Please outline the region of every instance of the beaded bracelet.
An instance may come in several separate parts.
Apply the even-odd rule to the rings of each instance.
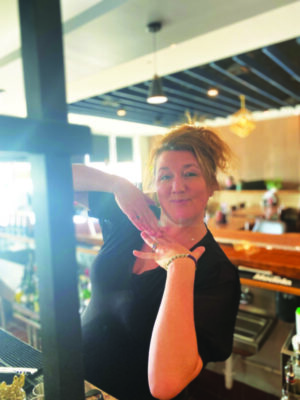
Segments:
[[[168,270],[169,265],[175,260],[179,258],[189,258],[193,260],[195,264],[195,268],[196,267],[197,261],[195,257],[190,254],[177,254],[170,258],[164,266],[164,269]]]

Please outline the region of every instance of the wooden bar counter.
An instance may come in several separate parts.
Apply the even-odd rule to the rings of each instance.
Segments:
[[[246,285],[260,287],[265,289],[279,291],[296,295],[300,295],[300,233],[287,233],[280,235],[269,234],[238,230],[226,229],[222,227],[211,225],[210,230],[230,260],[237,266],[243,266],[259,270],[269,271],[276,275],[292,280],[292,285],[288,286],[267,282],[241,277],[241,283]]]

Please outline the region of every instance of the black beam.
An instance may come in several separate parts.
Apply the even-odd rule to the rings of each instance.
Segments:
[[[276,74],[274,74],[272,70],[265,65],[260,65],[257,61],[253,60],[247,55],[242,55],[238,56],[235,56],[231,58],[240,65],[244,66],[250,69],[252,73],[260,78],[266,82],[271,86],[275,87],[278,90],[284,93],[292,98],[297,101],[300,101],[300,96],[293,90],[291,86],[286,80],[284,81],[281,77]]]
[[[77,268],[75,254],[75,244],[73,220],[73,206],[72,179],[69,158],[65,156],[49,155],[36,155],[31,157],[32,171],[32,177],[34,184],[33,206],[36,217],[35,233],[36,257],[39,277],[40,311],[42,330],[42,346],[46,400],[63,400],[67,398],[79,400],[84,399],[83,374],[83,365],[81,347],[81,333],[79,315],[79,307],[77,277]]]
[[[41,120],[35,120],[28,118],[23,118],[4,116],[0,116],[0,147],[1,151],[37,153],[49,153],[74,155],[75,154],[85,154],[90,152],[91,148],[90,128],[84,126],[69,124],[63,122],[52,120],[45,121]]]
[[[80,326],[74,230],[72,219],[73,211],[73,198],[71,165],[69,151],[65,149],[70,146],[71,151],[80,147],[81,138],[88,132],[67,127],[67,108],[66,104],[61,21],[59,0],[19,0],[23,65],[28,117],[34,120],[40,120],[40,127],[36,122],[24,121],[24,129],[29,126],[29,130],[19,137],[28,144],[21,143],[19,148],[31,152],[43,152],[31,156],[32,174],[34,190],[33,205],[36,218],[35,232],[36,256],[39,278],[40,300],[40,314],[42,326],[42,344],[45,392],[45,400],[82,400],[84,396],[83,365],[81,347],[81,331]]]
[[[19,0],[19,7],[21,30],[22,49],[23,69],[28,117],[42,119],[51,119],[63,121],[67,121],[67,113],[65,91],[65,85],[63,55],[62,32],[60,12],[60,0]]]

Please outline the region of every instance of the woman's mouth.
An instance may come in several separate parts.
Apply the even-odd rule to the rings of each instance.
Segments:
[[[170,202],[174,204],[178,204],[178,205],[187,203],[188,201],[189,203],[189,199],[172,199]]]

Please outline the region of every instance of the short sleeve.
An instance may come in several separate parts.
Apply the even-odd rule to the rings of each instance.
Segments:
[[[122,214],[122,212],[118,206],[112,193],[104,192],[89,192],[88,194],[89,212],[89,216],[97,218],[102,221],[104,218],[112,219],[119,217],[117,216]]]
[[[231,278],[220,279],[212,285],[208,285],[205,289],[195,293],[195,324],[197,336],[198,348],[202,361],[206,364],[211,361],[224,361],[229,357],[232,351],[234,329],[239,302],[240,294],[240,285],[237,277],[234,273]]]
[[[209,232],[205,240],[201,243],[206,249],[203,255],[198,261],[195,283],[194,298],[194,314],[198,348],[202,361],[206,364],[211,361],[224,361],[229,357],[232,351],[234,330],[240,297],[240,283],[237,269],[229,260],[220,247]]]
[[[129,221],[125,215],[121,210],[118,205],[113,194],[105,192],[88,192],[89,212],[89,216],[96,218],[99,220],[104,242],[106,242],[109,238],[114,236],[118,231],[118,227],[124,224],[130,225]]]

